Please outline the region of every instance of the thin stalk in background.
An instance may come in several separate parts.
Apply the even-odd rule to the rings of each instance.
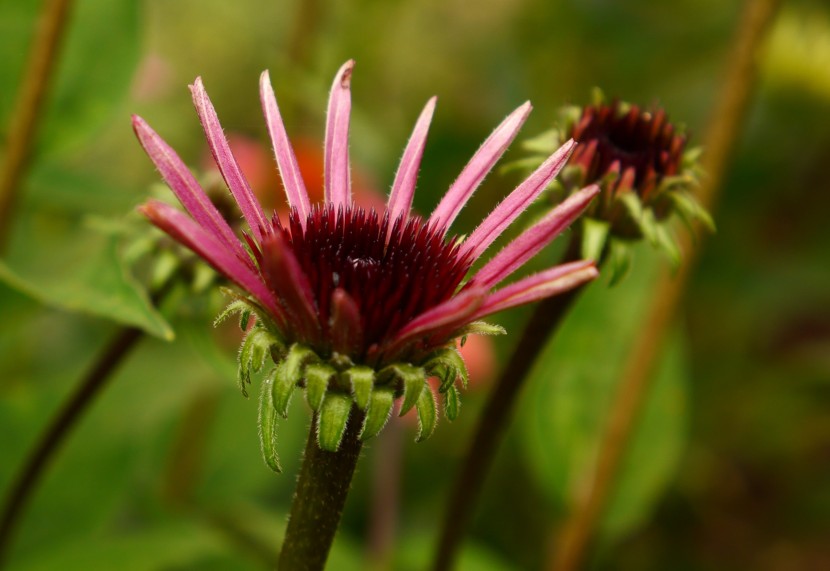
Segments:
[[[566,522],[550,567],[553,571],[574,571],[583,567],[596,529],[613,491],[620,466],[649,389],[654,365],[661,352],[667,329],[671,324],[691,273],[697,252],[690,236],[684,236],[681,246],[687,258],[677,274],[664,272],[656,287],[654,301],[621,375],[618,389],[601,444],[592,484]],[[761,44],[780,4],[780,0],[746,0],[743,15],[736,34],[733,56],[727,68],[726,79],[704,140],[706,178],[697,195],[703,207],[711,212],[744,125],[757,74],[756,61]]]
[[[61,41],[66,29],[73,0],[44,0],[27,65],[14,108],[11,113],[5,153],[6,157],[0,172],[0,255],[4,251],[9,237],[12,217],[15,206],[17,192],[28,162],[42,109],[53,74]]]
[[[118,368],[145,336],[144,330],[134,327],[121,327],[108,344],[49,423],[24,462],[5,497],[0,518],[0,568],[7,557],[13,536],[24,510],[54,457]],[[178,278],[178,271],[158,291],[153,297],[153,303],[158,304],[174,286]]]
[[[363,421],[363,412],[353,406],[339,449],[335,452],[323,451],[318,444],[317,437],[318,414],[313,417],[296,488],[278,566],[279,571],[319,571],[323,569],[336,533],[362,446],[359,436]]]
[[[541,350],[549,340],[551,333],[557,329],[585,286],[583,285],[541,302],[535,309],[509,361],[497,380],[481,414],[470,446],[453,485],[440,530],[439,542],[432,568],[435,571],[447,571],[451,569],[481,492],[485,477],[491,466],[500,441],[509,423],[514,404],[526,377]],[[580,251],[581,235],[575,231],[571,236],[561,264],[581,259]]]

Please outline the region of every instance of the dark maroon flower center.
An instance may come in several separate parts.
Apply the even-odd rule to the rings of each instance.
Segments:
[[[356,207],[338,208],[329,204],[314,206],[303,228],[296,210],[291,213],[287,227],[279,227],[309,282],[314,295],[320,326],[325,333],[330,324],[332,294],[336,288],[341,288],[353,299],[359,310],[365,349],[389,339],[413,318],[452,297],[472,264],[469,257],[461,254],[458,239],[447,239],[443,228],[432,226],[417,217],[399,218],[392,223],[385,214],[381,217],[377,212]]]
[[[661,109],[654,113],[642,111],[636,106],[632,106],[626,113],[620,113],[619,104],[615,101],[612,105],[586,106],[580,119],[573,127],[570,136],[580,143],[571,162],[582,165],[585,169],[585,184],[598,181],[614,169],[621,174],[633,168],[633,181],[628,181],[644,198],[664,177],[674,175],[679,171],[686,140],[684,135],[675,133],[674,126],[668,122],[665,112]]]

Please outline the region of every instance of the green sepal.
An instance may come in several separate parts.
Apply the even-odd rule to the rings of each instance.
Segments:
[[[643,212],[639,220],[639,226],[645,238],[652,246],[656,247],[659,245],[658,238],[658,223],[652,210],[646,208]]]
[[[399,416],[406,414],[416,403],[423,388],[426,383],[426,376],[423,369],[417,369],[421,374],[416,373],[410,374],[403,378],[403,400],[399,412]]]
[[[469,376],[465,362],[459,351],[453,345],[440,350],[434,353],[429,357],[425,366],[429,374],[437,376],[441,381],[440,388],[440,392],[444,392],[460,378],[462,382],[462,386],[466,389],[469,382]]]
[[[264,461],[274,472],[279,473],[282,471],[276,450],[276,440],[277,414],[271,396],[272,392],[273,378],[268,378],[263,381],[260,395],[258,425],[261,451]]]
[[[609,255],[606,264],[610,277],[609,285],[613,286],[620,282],[627,274],[631,266],[632,255],[629,245],[620,240],[614,239],[610,240]]]
[[[272,346],[282,346],[281,342],[277,339],[275,335],[262,327],[254,327],[245,337],[241,345],[238,357],[238,384],[244,395],[247,396],[245,385],[250,383],[250,377],[252,372],[258,372],[264,365],[267,356],[270,352]]]
[[[657,246],[666,253],[675,271],[680,265],[682,256],[678,245],[665,224],[658,224],[656,228],[656,234]]]
[[[274,407],[283,417],[287,417],[287,411],[294,389],[301,379],[304,366],[310,361],[316,358],[315,354],[308,348],[298,344],[293,344],[285,356],[277,365],[274,371],[274,382],[272,390],[272,396]]]
[[[501,326],[495,324],[491,324],[483,321],[477,321],[470,323],[456,332],[455,336],[461,337],[465,337],[472,334],[493,336],[506,334],[506,330]]]
[[[561,146],[559,129],[550,129],[529,139],[526,139],[521,142],[522,149],[542,155],[546,158],[553,152]]]
[[[425,383],[416,404],[419,422],[419,430],[416,438],[416,442],[420,442],[431,436],[436,424],[437,416],[435,397],[429,384]]]
[[[240,322],[240,327],[244,332],[247,328],[248,320],[253,309],[247,300],[238,298],[228,304],[214,320],[213,325],[216,327],[233,314],[239,313],[241,317]],[[244,325],[242,320],[244,317]]]
[[[335,369],[327,364],[319,363],[311,363],[305,367],[306,395],[307,402],[314,412],[318,411],[322,405],[328,389],[330,380],[336,373]]]
[[[318,444],[322,450],[333,452],[337,451],[343,436],[352,405],[351,396],[331,391],[327,393],[320,409],[317,428]]]
[[[716,226],[710,214],[698,202],[692,195],[684,192],[673,192],[669,194],[675,206],[677,212],[685,221],[698,221],[702,223],[706,229],[713,233],[716,232]]]
[[[599,261],[607,241],[611,226],[609,222],[588,217],[583,217],[583,224],[582,228],[583,232],[581,246],[581,256],[583,259]]]
[[[378,434],[383,428],[390,418],[394,402],[394,389],[386,387],[372,390],[369,402],[364,423],[359,436],[360,440],[367,440]]]
[[[344,374],[350,385],[356,406],[364,411],[369,405],[370,399],[374,385],[375,375],[374,370],[369,367],[361,366],[355,366],[346,370]]]
[[[460,393],[456,386],[451,385],[444,394],[444,405],[446,418],[450,421],[454,421],[458,415],[460,407]]]
[[[649,233],[651,229],[643,226],[648,222],[646,214],[652,215],[651,221],[653,221],[653,215],[650,210],[644,209],[641,201],[638,195],[634,192],[630,190],[617,194],[616,198],[624,206],[631,218],[647,238],[654,233]]]

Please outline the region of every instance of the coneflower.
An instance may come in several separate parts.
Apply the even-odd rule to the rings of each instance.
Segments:
[[[420,423],[419,440],[429,435],[435,424],[437,403],[426,377],[439,376],[446,415],[454,419],[459,405],[457,382],[466,383],[466,369],[454,343],[459,336],[498,333],[501,329],[479,321],[493,313],[551,296],[594,278],[598,272],[589,260],[554,267],[499,288],[503,282],[572,223],[600,190],[596,185],[578,191],[520,235],[469,277],[469,271],[498,237],[554,179],[573,151],[575,142],[567,141],[495,208],[465,240],[451,235],[448,230],[465,204],[512,141],[531,110],[528,102],[509,115],[474,155],[428,218],[423,219],[410,212],[418,171],[436,98],[428,100],[405,150],[383,213],[354,207],[351,197],[348,146],[352,60],[337,72],[330,95],[325,136],[325,202],[311,204],[266,71],[260,81],[261,104],[291,211],[287,224],[262,210],[229,148],[218,119],[200,79],[190,89],[215,162],[249,226],[239,239],[177,155],[139,116],[132,119],[138,139],[188,214],[156,200],[144,204],[140,210],[158,227],[189,248],[243,291],[228,309],[241,311],[248,332],[240,352],[240,379],[244,386],[270,355],[277,365],[263,382],[260,417],[263,453],[269,465],[278,470],[274,445],[274,423],[278,414],[285,414],[293,390],[301,386],[316,417],[318,445],[325,450],[338,450],[350,414],[359,410],[361,440],[373,436],[386,424],[396,398],[402,398],[401,414],[416,406]],[[250,314],[257,317],[252,327],[247,327]]]

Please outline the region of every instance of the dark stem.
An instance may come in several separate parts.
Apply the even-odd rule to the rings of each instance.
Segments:
[[[463,462],[460,474],[456,477],[442,525],[438,547],[432,569],[436,571],[448,571],[452,566],[488,472],[503,434],[509,424],[513,407],[528,372],[552,334],[559,326],[584,287],[580,286],[560,295],[549,298],[539,303],[524,331],[507,365],[503,370],[481,413],[472,443]],[[581,259],[579,248],[581,240],[578,232],[571,236],[568,247],[563,257],[562,264]]]
[[[68,0],[45,0],[41,9],[27,67],[18,93],[9,128],[6,149],[6,155],[0,176],[0,253],[4,250],[9,233],[10,223],[16,197],[16,191],[28,162],[38,122],[56,60],[56,55],[69,19],[68,15],[72,2]]]
[[[353,407],[339,450],[335,452],[322,451],[317,442],[317,416],[312,420],[308,439],[289,518],[278,566],[279,571],[318,571],[323,569],[340,520],[362,445],[358,436],[363,420],[363,412]]]
[[[142,337],[144,333],[137,327],[122,328],[101,354],[95,364],[62,407],[43,433],[18,474],[5,500],[0,525],[0,566],[4,560],[20,516],[38,485],[50,462],[85,412],[105,385],[111,374],[130,352]]]

